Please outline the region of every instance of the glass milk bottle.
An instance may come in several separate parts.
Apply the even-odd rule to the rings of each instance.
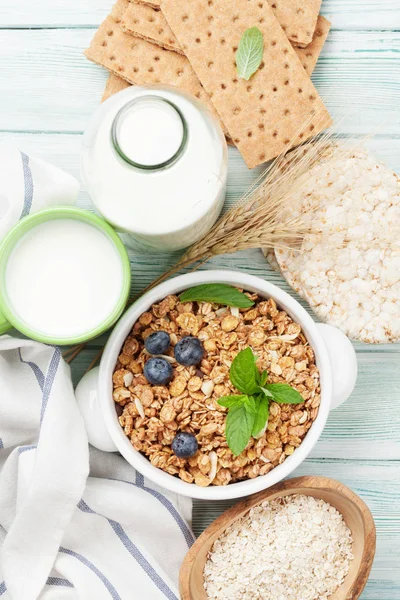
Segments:
[[[185,248],[202,238],[211,228],[217,219],[224,201],[227,175],[227,148],[225,138],[216,117],[197,99],[173,87],[157,86],[146,88],[132,86],[111,97],[98,108],[84,137],[82,164],[82,173],[84,184],[97,211],[120,232],[128,235],[123,237],[130,245],[162,251],[171,251]]]

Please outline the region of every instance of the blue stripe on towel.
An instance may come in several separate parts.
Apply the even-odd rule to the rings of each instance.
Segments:
[[[40,418],[40,424],[42,424],[43,419],[47,404],[58,368],[60,363],[61,353],[59,349],[55,348],[48,370],[46,377],[43,388],[43,395],[41,411]]]
[[[4,594],[6,591],[6,586],[4,581],[0,583],[0,596]]]
[[[21,152],[24,181],[25,190],[24,193],[24,204],[21,212],[20,219],[21,219],[29,214],[32,206],[34,188],[32,174],[29,163],[29,157],[25,154]]]
[[[83,512],[100,516],[106,519],[125,547],[137,562],[160,591],[170,600],[179,600],[172,590],[168,586],[162,578],[158,574],[133,542],[129,538],[120,524],[113,520],[101,515],[93,510],[81,499],[77,507]]]
[[[148,493],[157,499],[170,513],[179,527],[187,543],[189,548],[193,545],[195,539],[192,533],[186,523],[170,500],[159,492],[151,488],[145,486],[144,476],[136,471],[136,483],[128,481],[117,479],[108,478],[109,480],[122,482],[139,488]]]
[[[96,566],[83,556],[73,551],[73,550],[62,547],[60,547],[59,551],[75,558],[90,569],[102,582],[110,593],[111,597],[115,600],[122,600],[117,591],[114,587],[106,577]]]
[[[43,392],[44,385],[45,381],[45,378],[43,373],[37,364],[32,362],[23,360],[21,352],[21,351],[20,347],[18,350],[21,363],[27,364],[32,370],[37,380],[41,390]]]
[[[74,587],[71,582],[65,579],[57,577],[48,577],[46,584],[47,585],[51,586],[66,587],[72,588]]]
[[[37,448],[37,445],[25,445],[27,446],[22,446],[18,448],[18,454],[20,455],[26,452]]]
[[[4,447],[4,445],[2,440],[0,437],[0,449],[3,449]]]

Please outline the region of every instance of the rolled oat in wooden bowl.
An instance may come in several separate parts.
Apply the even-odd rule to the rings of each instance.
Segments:
[[[146,456],[154,466],[186,482],[202,486],[221,486],[265,475],[282,463],[299,447],[317,417],[321,399],[320,378],[313,351],[300,325],[284,310],[280,310],[273,298],[265,299],[256,293],[244,291],[242,301],[246,307],[226,306],[225,302],[207,301],[207,293],[202,289],[200,295],[204,300],[186,301],[191,297],[199,297],[191,290],[182,296],[172,294],[151,305],[134,324],[120,352],[113,376],[113,398],[116,404],[120,424],[134,449]]]

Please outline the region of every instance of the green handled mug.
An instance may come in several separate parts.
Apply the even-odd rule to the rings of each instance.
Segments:
[[[0,246],[0,334],[4,333],[13,327],[26,336],[40,342],[61,345],[77,344],[96,337],[108,330],[118,319],[124,311],[129,295],[131,276],[130,263],[125,247],[112,227],[99,217],[85,210],[67,206],[47,209],[26,217],[17,223],[11,231],[5,237]],[[117,301],[107,318],[99,325],[79,335],[68,337],[55,337],[35,330],[34,326],[23,321],[14,309],[7,290],[6,274],[8,261],[12,252],[16,245],[29,231],[42,224],[56,219],[73,220],[85,223],[97,229],[106,236],[117,252],[122,268],[122,281],[119,296]]]

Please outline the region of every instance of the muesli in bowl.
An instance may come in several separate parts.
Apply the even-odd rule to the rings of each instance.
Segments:
[[[317,416],[321,400],[320,377],[314,353],[300,325],[286,311],[279,308],[273,298],[263,298],[257,293],[222,284],[205,284],[185,291],[182,295],[172,294],[152,304],[135,322],[121,349],[113,375],[113,396],[121,427],[135,450],[146,456],[152,465],[188,483],[200,486],[222,486],[264,475],[280,465],[299,448]]]

